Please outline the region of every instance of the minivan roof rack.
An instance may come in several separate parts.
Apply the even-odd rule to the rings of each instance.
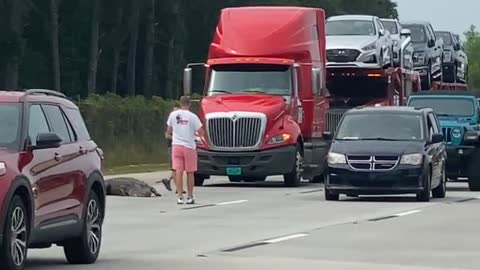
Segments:
[[[46,95],[59,97],[62,98],[66,98],[66,95],[57,91],[45,89],[29,89],[24,93],[27,95],[31,95],[42,94]]]

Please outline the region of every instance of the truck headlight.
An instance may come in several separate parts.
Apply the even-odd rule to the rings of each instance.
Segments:
[[[291,136],[290,134],[282,134],[275,136],[270,139],[268,143],[269,144],[277,144],[286,142],[290,140]]]
[[[403,155],[401,159],[400,164],[407,165],[421,165],[423,161],[423,155],[420,153],[416,153],[418,154],[411,154]]]
[[[425,52],[415,52],[413,56],[413,59],[415,63],[425,63],[425,58],[426,60],[425,56],[426,56]]]
[[[330,165],[341,164],[346,164],[346,158],[344,154],[341,154],[330,152],[329,151],[327,159],[327,163]]]
[[[374,43],[372,43],[362,48],[362,50],[367,51],[375,50],[377,46],[375,41]]]
[[[0,176],[2,176],[6,174],[7,173],[6,164],[4,162],[0,162]]]
[[[460,138],[462,134],[461,135],[461,130],[457,128],[453,128],[455,129],[452,129],[451,134],[453,138],[458,139]]]

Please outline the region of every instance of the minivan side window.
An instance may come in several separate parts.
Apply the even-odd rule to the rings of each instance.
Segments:
[[[91,138],[86,125],[82,116],[79,110],[77,109],[69,108],[65,108],[65,112],[68,118],[72,124],[75,132],[77,135],[79,140],[85,141],[89,141]]]
[[[30,138],[30,144],[34,146],[36,146],[37,138],[38,135],[42,133],[46,133],[50,132],[49,126],[43,111],[40,105],[31,105],[29,111],[29,122],[28,135]]]
[[[67,125],[68,125],[65,121],[61,110],[60,107],[53,105],[45,105],[41,106],[43,107],[45,111],[50,123],[51,123],[53,131],[59,135],[62,140],[63,143],[71,143],[73,140],[71,136]]]

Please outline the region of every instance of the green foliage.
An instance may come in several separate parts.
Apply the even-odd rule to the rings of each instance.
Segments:
[[[109,167],[128,165],[162,163],[167,160],[166,141],[164,135],[167,118],[173,107],[174,102],[170,100],[165,100],[159,97],[154,97],[151,99],[147,99],[142,96],[130,97],[122,97],[109,93],[105,95],[94,95],[77,103],[84,117],[92,137],[104,151],[106,156],[105,165]],[[193,107],[192,111],[197,111]]]
[[[464,45],[466,52],[468,56],[469,64],[469,70],[468,75],[469,79],[469,84],[471,88],[476,89],[476,91],[480,91],[480,33],[473,24],[467,32],[465,32],[466,40]]]

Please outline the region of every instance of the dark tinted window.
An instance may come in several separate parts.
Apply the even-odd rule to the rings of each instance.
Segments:
[[[335,21],[328,21],[326,24],[326,35],[363,35],[372,36],[376,35],[375,25],[373,21],[365,20],[341,20]]]
[[[398,28],[396,22],[392,21],[382,21],[383,26],[391,33],[389,34],[398,34]]]
[[[18,144],[19,135],[21,127],[20,122],[21,108],[20,104],[0,104],[0,147],[4,147],[12,149],[17,148]]]
[[[450,98],[446,99],[440,98],[425,98],[412,98],[409,103],[409,106],[414,107],[418,107],[429,108],[433,109],[438,116],[471,116],[475,113],[474,99],[458,98]]]
[[[337,140],[345,139],[350,140],[383,139],[392,140],[418,140],[422,138],[422,119],[421,115],[413,114],[390,113],[386,112],[384,113],[352,113],[346,114],[339,127],[336,137]]]
[[[453,41],[451,35],[447,32],[436,32],[436,34],[438,38],[442,38],[444,43],[444,45],[448,45],[449,46],[453,45]]]
[[[73,109],[67,108],[66,107],[65,112],[68,118],[73,126],[75,132],[78,137],[77,139],[83,141],[90,140],[90,136],[87,128],[83,118],[79,110],[77,109]]]
[[[411,32],[411,39],[413,43],[426,43],[427,41],[426,32],[426,28],[422,25],[410,25],[406,24],[408,25],[404,25],[404,28],[409,29]]]
[[[62,139],[64,143],[68,143],[72,142],[72,138],[70,137],[70,133],[64,118],[61,111],[60,107],[51,105],[44,105],[41,107],[43,107],[51,125],[52,125],[53,132],[57,133]]]
[[[36,145],[37,138],[38,134],[51,132],[50,131],[50,130],[46,119],[43,111],[40,105],[33,105],[30,107],[29,118],[29,131],[28,133],[31,141],[31,145]]]

